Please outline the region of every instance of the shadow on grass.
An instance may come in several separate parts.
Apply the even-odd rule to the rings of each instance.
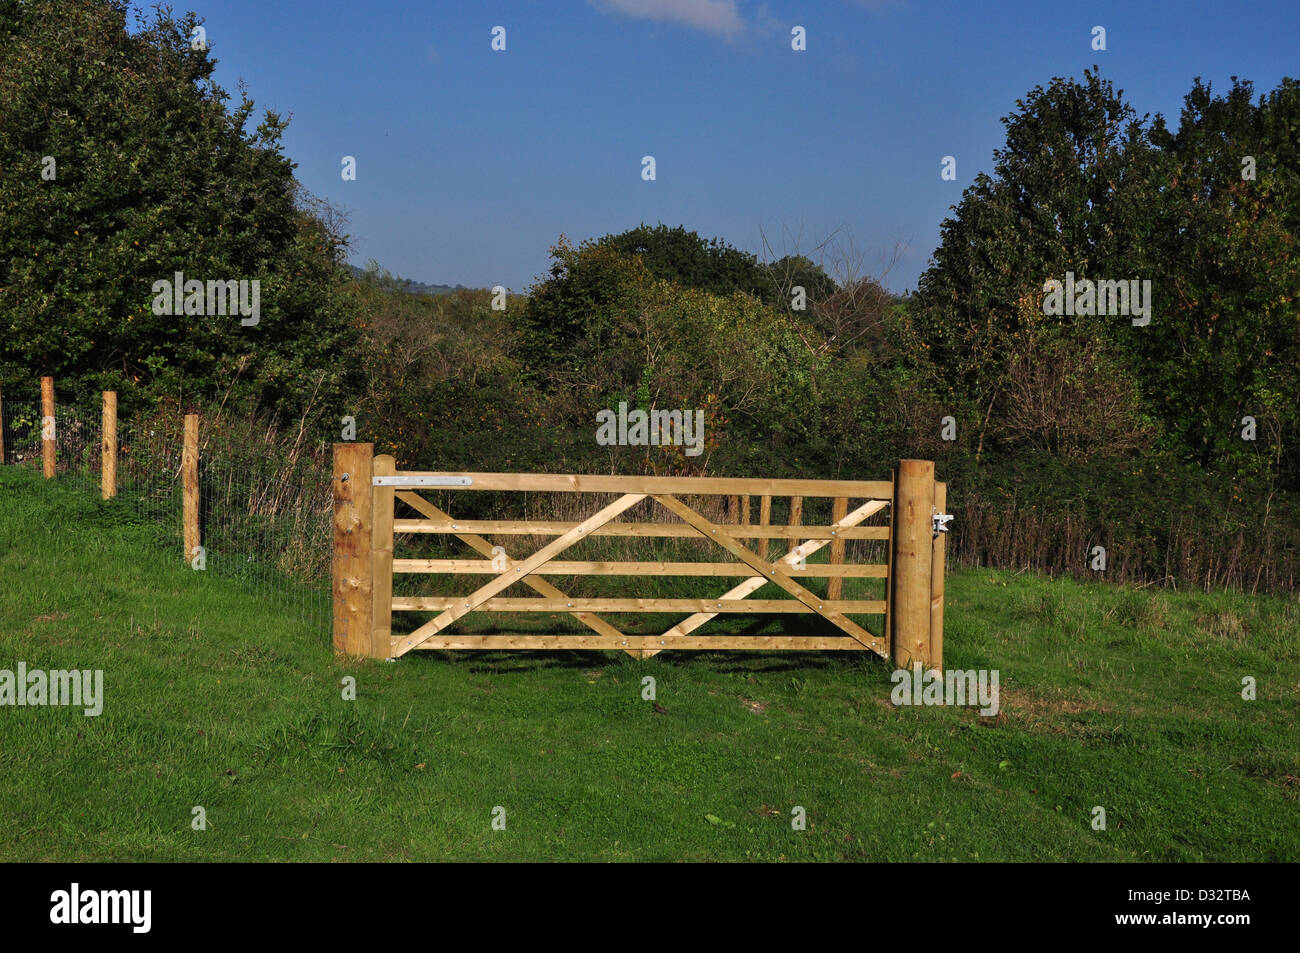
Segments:
[[[637,659],[614,650],[465,650],[414,651],[402,659],[402,663],[425,665],[464,665],[475,674],[521,674],[547,670],[586,670],[625,666],[654,665],[683,669],[692,666],[703,666],[723,674],[738,673],[775,674],[800,671],[845,672],[861,670],[865,676],[882,675],[892,671],[892,663],[872,653],[855,651],[665,650],[649,660]]]

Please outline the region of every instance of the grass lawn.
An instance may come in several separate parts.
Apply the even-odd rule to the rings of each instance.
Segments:
[[[128,507],[43,481],[25,469],[0,468],[0,669],[103,669],[105,702],[99,718],[66,707],[5,707],[0,713],[0,855],[9,861],[370,860],[918,860],[1203,861],[1300,860],[1300,603],[1228,593],[1171,593],[983,570],[955,571],[948,580],[945,650],[949,667],[1000,671],[1001,713],[984,719],[974,709],[893,707],[889,664],[864,654],[666,653],[644,661],[616,653],[412,653],[396,663],[335,661],[328,632],[289,617],[234,580],[192,570],[147,527],[127,522]],[[646,675],[656,678],[658,707],[640,696]],[[1241,699],[1244,676],[1257,679],[1258,700]],[[793,807],[807,810],[808,830],[792,830]],[[357,700],[343,700],[341,681],[356,676]],[[1107,830],[1091,828],[1093,806],[1105,807]],[[196,806],[205,808],[208,829],[191,829]],[[491,828],[496,806],[505,808],[506,830]]]

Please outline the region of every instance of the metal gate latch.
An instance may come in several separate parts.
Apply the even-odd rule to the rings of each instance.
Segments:
[[[949,531],[948,523],[954,518],[954,514],[944,514],[935,512],[933,516],[933,537],[937,538],[940,533],[945,533]]]

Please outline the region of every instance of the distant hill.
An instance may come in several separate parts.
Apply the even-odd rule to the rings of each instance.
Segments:
[[[449,294],[455,291],[468,289],[461,285],[454,286],[429,284],[396,276],[379,267],[372,261],[372,269],[361,268],[347,263],[346,268],[359,278],[365,278],[377,275],[381,280],[386,279],[397,285],[400,289],[412,294],[435,295]]]

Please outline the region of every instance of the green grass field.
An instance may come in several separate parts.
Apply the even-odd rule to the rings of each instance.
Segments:
[[[11,861],[359,860],[898,860],[1219,861],[1300,860],[1300,603],[1228,593],[1170,593],[974,569],[951,574],[948,583],[946,658],[949,667],[1000,670],[1001,714],[983,719],[974,709],[893,707],[887,662],[848,654],[667,653],[642,662],[617,653],[413,653],[397,663],[335,661],[326,630],[313,631],[230,579],[190,570],[148,527],[126,523],[126,509],[9,467],[0,469],[0,669],[103,669],[106,699],[99,718],[69,708],[7,707],[0,711],[0,856]],[[656,678],[658,711],[640,696],[645,675]],[[358,700],[343,701],[341,681],[355,675]],[[808,830],[792,830],[793,807],[806,808]],[[1091,828],[1093,806],[1106,808],[1107,830]],[[1240,697],[1245,676],[1257,679],[1258,699]],[[197,806],[205,809],[208,830],[191,829]],[[505,808],[505,831],[491,827],[496,806]]]

